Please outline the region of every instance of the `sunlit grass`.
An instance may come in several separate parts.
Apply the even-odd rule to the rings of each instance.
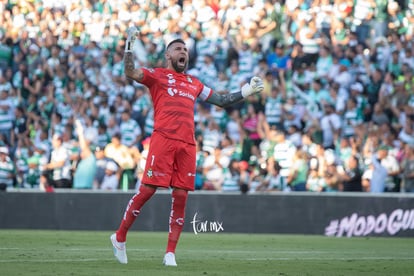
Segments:
[[[129,263],[125,265],[118,264],[113,256],[108,232],[80,231],[0,230],[0,275],[204,275],[414,275],[414,239],[406,238],[335,238],[318,236],[210,233],[206,234],[183,233],[176,254],[178,267],[163,267],[162,262],[168,233],[129,232],[127,246]]]

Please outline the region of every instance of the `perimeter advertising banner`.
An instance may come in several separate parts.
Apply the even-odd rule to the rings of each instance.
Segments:
[[[406,194],[387,194],[376,196],[365,194],[320,194],[314,195],[307,193],[290,193],[288,194],[266,195],[245,195],[235,199],[227,195],[222,195],[216,200],[212,200],[204,210],[200,204],[200,195],[196,195],[192,198],[190,212],[197,213],[197,220],[219,222],[222,229],[227,232],[275,233],[298,234],[311,234],[342,237],[363,236],[414,236],[414,195]]]
[[[325,235],[330,236],[345,236],[349,237],[354,236],[362,236],[387,234],[391,236],[396,235],[400,232],[414,229],[414,209],[396,209],[389,213],[382,213],[378,215],[370,215],[364,216],[357,213],[353,213],[349,216],[338,219],[331,220],[329,224],[325,229]]]
[[[194,192],[189,196],[184,227],[184,231],[198,235],[206,233],[259,233],[304,234],[344,237],[365,236],[414,236],[414,194],[382,194],[377,196],[359,193],[355,194],[343,193],[331,194],[291,193],[261,194],[231,194],[208,192]],[[36,192],[0,192],[0,228],[15,229],[53,229],[76,230],[113,230],[117,228],[126,206],[133,192],[66,192],[61,191],[49,194]],[[167,231],[171,202],[170,191],[159,191],[143,208],[132,229],[143,231]]]

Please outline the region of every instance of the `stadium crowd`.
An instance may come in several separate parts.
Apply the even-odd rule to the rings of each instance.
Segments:
[[[414,1],[352,0],[316,1],[182,0],[137,1],[115,0],[24,0],[20,1],[0,0],[0,186],[4,189],[13,187],[51,190],[58,188],[117,190],[136,189],[145,164],[148,144],[153,127],[153,110],[147,88],[125,78],[123,71],[123,58],[125,31],[132,24],[140,29],[136,45],[136,57],[141,66],[152,67],[163,66],[163,53],[166,43],[179,36],[185,40],[190,53],[189,72],[216,91],[227,93],[237,91],[254,74],[265,80],[265,92],[228,109],[221,109],[199,101],[196,106],[197,173],[195,186],[197,190],[210,190],[251,192],[282,191],[314,191],[414,192],[414,38]]]

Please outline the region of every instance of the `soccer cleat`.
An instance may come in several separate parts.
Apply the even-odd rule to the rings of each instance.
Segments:
[[[115,233],[111,235],[110,239],[113,246],[113,249],[114,255],[121,264],[127,264],[126,244],[125,242],[118,242],[116,239],[116,233]]]
[[[163,261],[163,265],[168,266],[177,266],[177,264],[175,258],[175,254],[171,252],[169,252],[165,254]]]

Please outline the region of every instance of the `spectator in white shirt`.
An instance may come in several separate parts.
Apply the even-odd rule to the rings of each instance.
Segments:
[[[105,174],[101,184],[100,189],[105,190],[117,190],[119,183],[119,168],[116,164],[115,162],[111,161],[106,164]]]

